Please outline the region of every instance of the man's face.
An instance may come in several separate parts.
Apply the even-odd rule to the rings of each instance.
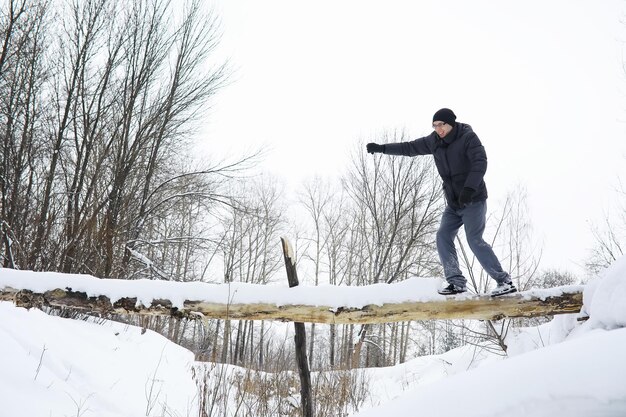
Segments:
[[[440,138],[444,138],[452,129],[453,127],[450,125],[444,122],[440,121],[434,121],[432,125],[433,128],[436,132]]]

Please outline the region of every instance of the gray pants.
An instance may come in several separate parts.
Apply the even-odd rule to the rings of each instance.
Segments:
[[[466,286],[466,279],[461,272],[454,242],[459,229],[463,224],[469,246],[483,268],[496,282],[501,283],[510,280],[509,274],[503,270],[500,263],[490,245],[484,241],[482,236],[485,229],[487,208],[486,201],[472,203],[461,209],[456,209],[446,206],[436,238],[438,252],[444,271],[447,282],[459,286]]]

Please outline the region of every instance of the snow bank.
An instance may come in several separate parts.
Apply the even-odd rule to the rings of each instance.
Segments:
[[[98,324],[49,316],[39,310],[18,308],[7,302],[0,302],[0,416],[58,417],[80,415],[106,417],[181,415],[194,415],[196,389],[190,373],[194,358],[192,353],[151,331],[142,332],[140,328],[109,322]]]
[[[563,315],[557,316],[550,322],[540,326],[522,329],[515,329],[507,340],[509,348],[508,355],[514,356],[557,343],[586,333],[595,329],[603,329],[608,330],[626,327],[626,256],[624,256],[592,280],[584,287],[583,296],[583,305],[580,314]],[[581,323],[578,319],[589,317],[588,321]]]
[[[422,387],[428,384],[434,383],[452,375],[462,373],[488,361],[498,361],[496,357],[484,351],[477,350],[475,346],[466,345],[438,355],[421,356],[395,366],[378,368],[367,368],[362,370],[368,375],[368,380],[373,382],[369,388],[369,399],[367,403],[370,407],[379,405],[392,400],[401,392],[418,386]]]
[[[586,325],[590,327],[597,328],[613,329],[622,327],[626,327],[626,256],[623,256],[608,268],[596,279],[592,281],[587,285],[583,294],[584,307],[582,311],[586,313],[589,317],[589,321]]]
[[[523,329],[507,340],[510,357],[503,361],[486,363],[467,372],[456,374],[426,385],[416,381],[417,387],[380,406],[363,411],[353,417],[391,415],[398,417],[409,417],[419,415],[435,415],[439,417],[530,417],[550,417],[564,415],[575,417],[599,416],[606,417],[626,417],[626,386],[623,379],[626,374],[626,360],[623,355],[626,348],[626,256],[617,261],[584,288],[584,307],[579,314],[557,316],[549,323],[536,327]],[[589,320],[581,323],[578,318],[589,315]]]
[[[442,380],[405,393],[394,400],[381,406],[358,413],[355,417],[376,417],[383,416],[406,417],[419,415],[445,417],[499,417],[527,417],[554,416],[585,417],[591,416],[618,417],[626,416],[626,388],[623,383],[623,378],[626,373],[626,361],[619,360],[626,345],[626,328],[613,331],[595,334],[554,345],[502,361],[487,364],[467,372],[456,374]]]

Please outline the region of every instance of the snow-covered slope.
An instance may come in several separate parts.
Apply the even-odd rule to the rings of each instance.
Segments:
[[[0,417],[25,417],[88,416],[108,417],[165,415],[164,407],[174,415],[188,416],[187,411],[194,409],[195,386],[190,372],[194,359],[193,354],[151,331],[142,332],[140,328],[109,322],[98,324],[49,316],[36,309],[28,311],[0,301]]]
[[[524,416],[625,417],[626,411],[626,257],[619,260],[585,288],[582,316],[589,315],[589,320],[583,323],[577,322],[576,315],[560,316],[546,325],[522,330],[508,341],[511,356],[503,361],[484,363],[474,369],[407,390],[392,400],[377,407],[362,411],[354,416],[365,417],[387,415],[397,417],[424,416],[455,417],[503,416],[510,417]]]
[[[530,416],[626,416],[626,386],[624,379],[626,372],[626,361],[623,356],[626,346],[626,328],[612,331],[598,330],[587,333],[583,336],[501,361],[485,364],[475,369],[450,376],[437,382],[409,390],[393,400],[378,407],[358,413],[358,417],[383,416],[415,416],[422,415],[447,417],[460,416],[468,417],[489,416],[525,417]]]

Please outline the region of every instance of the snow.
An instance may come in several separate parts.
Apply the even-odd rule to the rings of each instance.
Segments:
[[[622,382],[626,372],[626,362],[623,358],[623,350],[626,345],[626,329],[611,331],[591,332],[584,337],[550,346],[502,361],[486,364],[476,369],[450,376],[435,383],[419,387],[379,407],[362,412],[358,417],[381,416],[411,416],[418,409],[420,415],[457,416],[553,416],[557,415],[580,416],[600,415],[605,416],[626,416],[626,388]]]
[[[534,328],[522,329],[507,341],[510,355],[506,360],[486,363],[465,372],[452,375],[431,384],[422,384],[377,407],[371,408],[355,415],[361,417],[388,415],[407,417],[416,415],[416,410],[422,415],[477,417],[481,416],[498,417],[547,416],[564,415],[578,417],[598,416],[607,417],[626,417],[626,385],[624,381],[626,368],[626,256],[617,260],[614,264],[586,286],[583,293],[584,305],[580,314],[557,316],[549,323]],[[589,320],[581,323],[576,319],[589,314]]]
[[[392,367],[368,369],[369,379],[376,382],[370,388],[374,403],[386,403],[395,398],[401,392],[417,385],[424,386],[443,379],[449,376],[464,372],[488,361],[498,360],[482,351],[478,351],[474,346],[464,346],[439,355],[422,356]]]
[[[164,405],[185,415],[187,409],[193,409],[196,393],[190,372],[194,357],[192,353],[170,342],[154,332],[147,331],[143,334],[140,328],[107,321],[103,325],[49,316],[41,311],[16,308],[10,303],[0,302],[0,398],[0,417],[30,416],[66,416],[87,415],[109,417],[147,415],[146,411],[151,408],[161,413]]]
[[[84,292],[89,296],[106,295],[113,303],[123,297],[137,298],[137,303],[149,307],[154,300],[169,299],[174,307],[181,309],[185,300],[190,300],[224,304],[253,303],[267,303],[279,306],[288,305],[327,306],[335,310],[340,307],[361,308],[367,305],[382,305],[386,303],[441,301],[447,298],[438,294],[437,289],[444,283],[441,279],[417,277],[391,284],[382,283],[364,286],[337,286],[328,284],[316,286],[301,285],[290,289],[287,284],[281,285],[265,285],[236,282],[228,284],[215,284],[200,282],[181,282],[146,280],[130,280],[110,279],[104,280],[88,275],[75,275],[50,272],[38,273],[7,269],[2,269],[0,273],[0,288],[27,289],[37,292],[43,292],[60,288],[70,288],[74,291]],[[554,289],[533,289],[524,293],[524,297],[536,297],[544,299],[550,296],[557,296],[565,292],[580,292],[581,286],[567,286]],[[474,296],[467,292],[455,297],[460,299]]]
[[[466,345],[441,355],[419,357],[394,367],[364,370],[370,381],[370,396],[362,409],[352,416],[363,417],[389,415],[400,417],[423,415],[446,417],[499,416],[594,416],[611,417],[626,416],[626,355],[626,260],[624,256],[584,288],[584,305],[581,314],[563,315],[541,326],[516,330],[508,338],[509,356],[504,359]],[[192,377],[193,354],[153,332],[108,321],[97,323],[49,316],[38,310],[26,310],[0,301],[0,417],[108,416],[197,416],[197,387]],[[241,285],[103,280],[92,277],[1,269],[0,287],[25,288],[37,291],[69,286],[74,290],[115,298],[133,296],[148,303],[157,298],[226,300],[230,297],[242,302],[271,299],[278,304],[293,303],[358,306],[412,299],[428,300],[440,297],[434,291],[439,282],[433,279],[416,279],[392,285],[385,284],[355,288],[325,286],[320,288],[290,289],[277,285],[265,287]],[[587,314],[590,318],[584,322],[577,319]]]
[[[584,310],[590,317],[590,326],[611,329],[622,327],[626,327],[626,285],[624,285],[626,270],[626,256],[619,259],[604,272],[602,279],[596,280],[589,284],[583,294],[584,302],[585,306]]]
[[[37,273],[5,269],[0,271],[0,288],[28,289],[39,292],[68,287],[75,291],[85,292],[89,296],[107,295],[112,303],[123,297],[136,297],[139,303],[149,307],[153,300],[169,299],[175,307],[182,308],[184,300],[193,300],[226,304],[266,302],[278,305],[294,305],[301,304],[359,308],[369,304],[379,304],[414,300],[421,301],[445,298],[436,293],[437,287],[441,285],[441,281],[437,279],[416,278],[393,284],[378,284],[359,287],[337,286],[329,285],[288,287],[287,283],[270,285],[264,285],[235,282],[228,284],[214,284],[198,282],[180,282],[145,280],[100,279],[87,275],[70,275],[51,272]]]

